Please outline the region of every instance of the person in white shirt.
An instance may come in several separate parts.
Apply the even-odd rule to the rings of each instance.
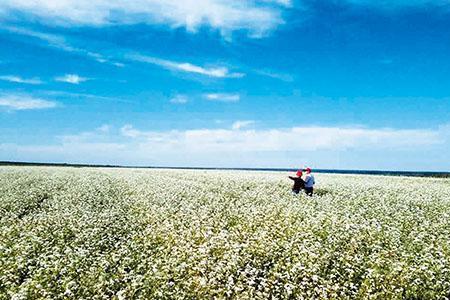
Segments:
[[[305,170],[306,174],[304,181],[305,181],[305,191],[308,196],[312,196],[313,194],[314,187],[315,181],[313,174],[310,173],[312,172],[311,168],[307,167]]]

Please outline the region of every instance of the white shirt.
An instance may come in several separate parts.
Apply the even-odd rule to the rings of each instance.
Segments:
[[[314,176],[311,174],[307,174],[305,178],[305,187],[310,188],[314,186],[315,182]]]

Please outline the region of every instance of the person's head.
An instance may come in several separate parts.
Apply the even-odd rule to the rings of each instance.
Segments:
[[[302,172],[303,171],[299,170],[296,172],[296,176],[301,177],[302,176]]]
[[[311,168],[307,167],[306,169],[305,167],[305,170],[307,174],[311,173],[312,169],[311,171]]]

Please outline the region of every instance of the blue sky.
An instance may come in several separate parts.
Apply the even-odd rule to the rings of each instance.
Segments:
[[[125,0],[55,1],[5,0],[0,5],[0,160],[174,166],[258,167],[296,167],[308,165],[318,168],[410,170],[450,170],[450,2],[446,0],[391,1],[353,0],[296,1],[284,0],[244,1],[203,0],[199,1],[145,0],[131,3]]]

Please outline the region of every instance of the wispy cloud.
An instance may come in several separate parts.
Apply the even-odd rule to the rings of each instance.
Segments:
[[[122,135],[127,137],[136,138],[140,136],[145,135],[145,133],[141,131],[134,129],[132,125],[130,124],[125,124],[120,130],[120,131]]]
[[[115,24],[132,24],[136,23],[159,24],[167,25],[172,28],[184,27],[191,32],[195,32],[201,27],[206,26],[219,31],[225,36],[229,36],[233,31],[242,30],[247,31],[251,37],[262,37],[285,22],[282,17],[283,11],[291,5],[291,1],[285,0],[260,1],[242,0],[187,0],[183,1],[173,0],[143,0],[138,2],[123,0],[113,0],[109,1],[99,0],[84,1],[74,0],[57,1],[51,0],[30,1],[24,0],[7,0],[0,3],[0,12],[3,11],[4,17],[13,16],[15,11],[37,18],[42,22],[67,26],[73,25],[77,26],[81,25],[96,26]]]
[[[384,157],[382,163],[385,168],[391,168],[398,165],[397,159],[406,153],[416,153],[420,158],[426,148],[441,151],[447,148],[450,141],[450,127],[444,126],[433,129],[406,129],[335,127],[307,127],[273,128],[259,130],[208,129],[168,130],[159,131],[153,130],[141,130],[128,123],[117,132],[108,127],[104,130],[100,127],[91,131],[72,135],[61,136],[59,144],[21,145],[0,143],[0,150],[10,154],[8,158],[19,160],[33,160],[46,157],[54,161],[150,165],[193,166],[269,166],[277,167],[292,166],[293,162],[305,162],[303,155],[314,155],[314,161],[323,165],[327,162],[335,167],[342,164],[333,161],[341,159],[339,153],[353,153],[384,153],[388,151],[392,154]],[[373,163],[367,161],[366,168],[380,168],[380,160]],[[352,157],[344,164],[353,166]],[[403,164],[410,163],[410,159],[404,159]]]
[[[186,104],[188,101],[188,97],[184,95],[176,95],[176,96],[170,99],[170,103],[177,104]]]
[[[101,54],[81,48],[74,46],[68,42],[65,36],[57,34],[50,33],[46,33],[21,27],[11,26],[0,26],[0,30],[5,30],[9,32],[34,38],[44,42],[44,45],[53,48],[63,51],[72,53],[84,56],[94,60],[100,63],[108,63],[115,66],[119,67],[123,67],[122,63],[113,61]]]
[[[251,120],[243,120],[241,121],[235,121],[232,125],[232,129],[235,130],[239,130],[243,128],[247,127],[255,123],[255,121]]]
[[[26,95],[0,95],[0,107],[4,107],[8,110],[31,110],[44,109],[53,108],[57,106],[57,102],[47,100]]]
[[[238,102],[240,99],[240,95],[238,94],[218,93],[210,93],[202,95],[205,96],[203,97],[210,101],[225,102]]]
[[[55,81],[63,82],[73,84],[78,84],[86,81],[90,79],[88,78],[82,77],[76,74],[66,74],[66,75],[55,77]]]
[[[104,124],[102,125],[96,129],[99,132],[103,133],[107,133],[111,130],[111,126],[107,124]]]
[[[29,84],[36,85],[43,84],[43,80],[42,82],[39,78],[28,78],[30,79],[23,78],[19,76],[11,75],[3,75],[5,76],[0,76],[0,80],[17,83]]]
[[[67,44],[64,36],[59,35],[55,34],[45,33],[33,30],[27,28],[12,26],[0,26],[0,30],[5,30],[12,33],[23,35],[38,39],[45,42],[50,46],[71,52],[77,52],[80,50]]]
[[[132,60],[151,64],[156,65],[162,67],[166,69],[190,73],[198,74],[211,77],[222,78],[240,78],[246,75],[242,73],[230,71],[227,67],[219,66],[205,67],[186,62],[179,62],[148,56],[137,54],[127,55],[127,58]]]
[[[117,102],[128,103],[132,103],[132,101],[123,98],[115,97],[109,97],[103,96],[96,94],[76,93],[72,93],[64,91],[47,90],[43,91],[40,91],[40,95],[44,97],[51,96],[49,97],[68,98],[79,100],[82,100],[86,99],[98,101],[108,101]]]
[[[218,65],[202,66],[187,62],[181,62],[150,56],[138,54],[128,54],[124,57],[120,56],[112,57],[108,57],[100,53],[95,52],[75,46],[68,42],[65,36],[55,34],[45,33],[20,27],[8,26],[0,26],[0,30],[5,30],[13,33],[32,37],[44,42],[44,45],[53,48],[83,56],[94,60],[100,63],[107,63],[117,67],[124,67],[125,65],[121,60],[128,60],[151,64],[161,67],[165,69],[180,72],[195,74],[215,78],[241,78],[245,76],[245,73],[233,71],[229,67]]]
[[[90,143],[101,144],[110,143],[112,137],[111,132],[112,126],[108,124],[104,124],[90,131],[85,131],[74,134],[56,136],[64,144],[77,144]]]
[[[112,64],[117,67],[121,67],[119,68],[125,67],[125,64],[120,62],[113,62]]]
[[[173,149],[195,151],[228,151],[239,149],[246,151],[284,151],[288,149],[305,150],[364,149],[385,149],[438,144],[442,142],[443,137],[440,131],[416,129],[377,129],[330,127],[307,127],[275,128],[264,130],[237,130],[253,123],[253,121],[243,121],[235,124],[232,129],[198,129],[181,131],[177,130],[165,131],[143,131],[136,129],[130,124],[122,127],[121,133],[125,136],[133,138],[140,138],[152,143],[152,147],[161,148],[173,147]]]
[[[294,81],[294,77],[290,74],[282,73],[270,70],[254,70],[254,74],[255,73],[259,75],[268,77],[276,79],[287,82],[291,82]]]
[[[271,3],[270,2],[276,3],[280,5],[286,6],[287,7],[291,7],[293,5],[292,0],[262,0],[265,2]]]

